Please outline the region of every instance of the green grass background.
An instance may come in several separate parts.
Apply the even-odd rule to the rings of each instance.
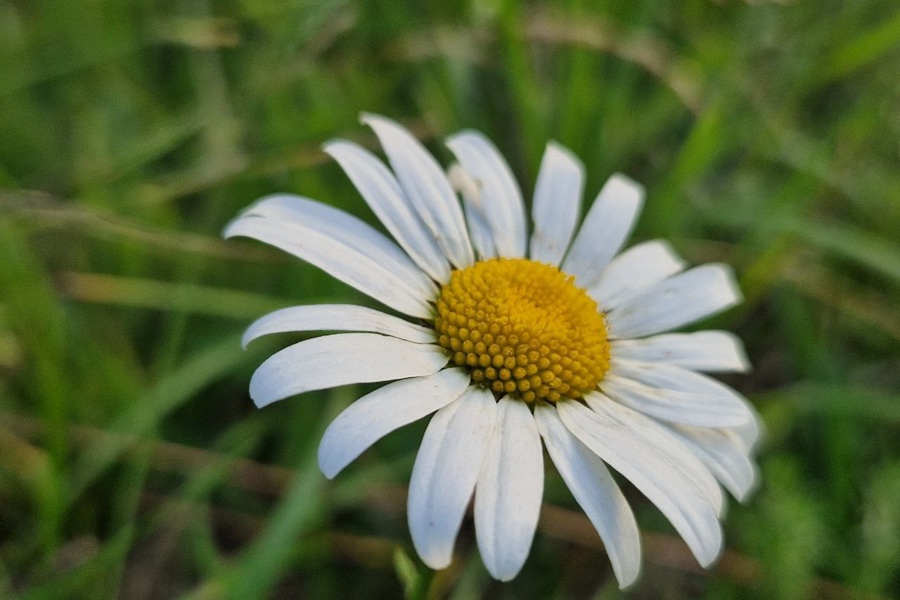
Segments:
[[[900,596],[900,96],[900,9],[890,0],[476,2],[311,0],[0,0],[0,597],[29,599],[292,598],[888,598]],[[769,429],[760,457],[763,484],[747,505],[730,504],[726,525],[727,551],[715,569],[702,571],[656,509],[626,485],[644,533],[645,564],[639,585],[620,593],[598,539],[554,471],[549,472],[541,524],[523,574],[509,584],[493,583],[480,563],[470,521],[464,525],[452,568],[434,575],[414,556],[405,523],[405,486],[424,425],[420,423],[388,436],[331,483],[318,472],[314,458],[319,436],[333,415],[366,390],[365,386],[308,394],[256,411],[246,394],[249,376],[264,357],[297,337],[276,336],[241,350],[238,337],[251,320],[275,308],[304,302],[371,302],[307,265],[257,243],[218,238],[226,221],[265,192],[289,191],[320,199],[374,222],[374,217],[319,145],[336,136],[375,146],[374,136],[357,122],[360,110],[384,113],[406,124],[447,163],[443,137],[463,127],[477,127],[495,140],[530,195],[544,143],[552,137],[573,149],[588,165],[587,202],[611,173],[619,170],[646,184],[649,197],[634,240],[666,237],[690,262],[724,261],[736,267],[746,303],[706,324],[735,330],[745,340],[755,371],[726,379],[759,407]]]

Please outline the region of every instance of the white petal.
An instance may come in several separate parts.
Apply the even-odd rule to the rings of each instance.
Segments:
[[[561,421],[556,409],[544,403],[538,403],[535,407],[534,417],[549,454],[558,471],[602,539],[620,587],[624,588],[634,582],[640,572],[641,562],[641,546],[638,526],[629,504],[601,459],[574,436]]]
[[[432,281],[390,240],[363,222],[342,211],[300,197],[276,196],[263,199],[227,227],[224,233],[225,237],[244,236],[259,240],[291,253],[324,270],[329,274],[397,310],[413,316],[430,318],[434,312],[427,302],[438,294]]]
[[[446,353],[437,345],[419,344],[371,333],[345,333],[314,338],[297,343],[278,352],[262,363],[252,376],[250,384],[250,394],[257,406],[261,407],[296,394],[350,384],[375,382],[427,375],[437,372],[449,361]]]
[[[564,147],[551,141],[547,146],[539,169],[533,201],[532,214],[534,229],[530,242],[530,259],[553,265],[559,265],[572,239],[580,212],[586,170],[580,160]]]
[[[329,426],[323,435],[318,451],[318,461],[321,470],[329,479],[333,477],[375,442],[391,432],[438,410],[460,397],[470,384],[470,377],[466,371],[454,368],[443,370],[428,376],[402,380],[388,384],[360,398],[344,410]]]
[[[497,251],[494,245],[493,237],[485,213],[483,197],[479,184],[457,163],[453,163],[448,170],[448,178],[453,186],[462,196],[466,219],[468,225],[471,242],[479,258],[484,259],[492,258],[497,256]]]
[[[435,239],[409,204],[397,180],[382,162],[369,151],[355,143],[339,140],[326,143],[323,149],[336,159],[372,210],[417,265],[435,280],[444,283],[450,278],[450,267]]]
[[[507,163],[493,144],[477,131],[464,131],[451,136],[446,143],[467,173],[479,183],[486,220],[491,230],[494,245],[499,256],[513,258],[524,257],[526,249],[526,231],[523,202],[521,192]]]
[[[464,268],[471,265],[474,259],[459,202],[442,169],[433,156],[423,147],[421,143],[404,128],[392,120],[376,115],[363,113],[361,120],[372,128],[378,137],[396,176],[407,197],[447,258],[455,267]]]
[[[722,531],[717,517],[722,507],[721,491],[712,475],[685,447],[654,421],[604,398],[598,394],[589,394],[585,397],[591,409],[573,401],[566,401],[556,404],[560,417],[568,429],[603,460],[627,478],[662,511],[686,542],[701,565],[707,566],[715,560],[722,548]]]
[[[667,421],[690,425],[712,427],[725,427],[741,425],[752,418],[742,397],[731,388],[705,375],[670,365],[643,363],[614,359],[606,376],[600,385],[601,389],[614,400],[648,415]]]
[[[437,411],[427,428],[414,465],[410,480],[407,515],[413,543],[424,563],[433,569],[442,569],[450,565],[454,543],[489,445],[497,411],[497,405],[490,391],[471,385],[458,400]]]
[[[752,418],[740,425],[727,428],[743,445],[748,452],[754,451],[761,442],[765,440],[766,434],[765,424],[754,406],[746,399],[746,398],[740,397]]]
[[[683,270],[686,264],[667,243],[661,240],[653,240],[636,245],[626,250],[611,260],[596,285],[586,291],[597,301],[603,311],[609,311],[649,287]]]
[[[508,581],[515,577],[521,569],[529,553],[539,517],[543,487],[543,458],[539,434],[533,416],[525,403],[507,396],[498,401],[498,412],[489,448],[477,480],[475,498],[475,521],[477,541],[485,566],[493,577],[501,581]]]
[[[719,372],[735,371],[740,372],[748,371],[750,366],[739,338],[730,332],[709,330],[690,333],[663,334],[642,339],[617,340],[612,342],[611,354],[617,358],[636,360],[648,363],[664,363],[696,371]]]
[[[641,337],[684,326],[732,307],[741,302],[741,294],[730,268],[721,264],[706,264],[676,275],[661,282],[607,313],[611,337],[618,338]]]
[[[353,331],[378,333],[418,343],[434,343],[436,336],[433,330],[409,322],[397,317],[364,306],[350,305],[321,304],[289,307],[271,312],[252,323],[243,336],[242,343],[245,348],[252,341],[262,336],[277,333],[313,331]]]
[[[748,456],[742,442],[737,439],[735,435],[727,430],[674,425],[667,427],[713,474],[738,500],[744,501],[753,489],[756,481],[756,468]]]
[[[311,230],[330,236],[350,248],[367,255],[379,262],[391,262],[398,273],[430,298],[437,290],[436,286],[422,270],[416,266],[406,253],[391,240],[360,219],[344,211],[315,200],[291,194],[274,194],[262,198],[247,208],[241,216],[248,217],[262,217],[277,221],[286,226],[298,228],[300,233]]]
[[[618,251],[631,231],[643,203],[644,190],[642,186],[621,174],[614,174],[604,185],[585,218],[568,254],[564,260],[562,270],[567,273],[575,276],[578,285],[584,288],[593,287],[599,280],[604,268]]]
[[[669,460],[676,464],[680,475],[686,476],[718,515],[724,506],[724,497],[721,489],[710,472],[683,444],[673,437],[665,425],[652,418],[617,403],[600,392],[590,392],[583,397],[587,405],[594,413],[601,414],[608,424],[611,421],[617,423],[619,428],[625,428],[631,437],[644,439],[644,442],[664,451]]]

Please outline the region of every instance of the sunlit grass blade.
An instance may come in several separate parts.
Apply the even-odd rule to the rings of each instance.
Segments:
[[[896,55],[896,50],[900,44],[900,11],[895,10],[894,14],[883,21],[873,30],[867,31],[853,40],[837,48],[826,59],[820,76],[824,82],[848,75],[863,68],[893,51]]]

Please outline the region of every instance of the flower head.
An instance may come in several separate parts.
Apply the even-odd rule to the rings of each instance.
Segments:
[[[731,307],[741,300],[730,268],[716,263],[690,269],[662,240],[640,243],[618,254],[642,206],[643,188],[623,175],[612,175],[578,226],[585,168],[568,150],[548,143],[536,182],[529,236],[522,194],[502,156],[483,135],[468,130],[450,137],[447,144],[459,162],[447,172],[403,127],[381,116],[363,115],[380,140],[391,168],[354,142],[334,141],[326,145],[395,242],[348,213],[306,198],[280,194],[260,199],[229,225],[224,235],[251,237],[283,249],[320,268],[404,316],[353,305],[315,305],[286,308],[262,317],[248,328],[243,343],[275,332],[338,331],[294,344],[268,358],[251,377],[250,392],[258,407],[304,392],[355,383],[391,382],[355,401],[326,430],[319,449],[319,466],[330,479],[386,433],[433,413],[410,475],[408,517],[413,542],[423,561],[435,570],[448,566],[464,513],[473,495],[477,544],[490,574],[503,581],[515,577],[527,557],[537,524],[543,488],[543,447],[604,542],[617,579],[623,587],[634,581],[640,569],[640,540],[634,516],[608,466],[629,480],[668,517],[702,566],[711,564],[721,551],[722,486],[742,500],[756,481],[751,453],[759,434],[758,415],[738,393],[701,372],[742,371],[749,367],[738,339],[725,331],[666,333]]]

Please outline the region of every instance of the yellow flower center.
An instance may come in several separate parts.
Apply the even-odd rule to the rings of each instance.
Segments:
[[[497,394],[513,394],[528,403],[540,399],[554,402],[567,398],[580,398],[585,393],[596,388],[608,369],[610,351],[605,320],[595,301],[568,276],[555,267],[525,259],[501,259],[484,260],[466,269],[454,271],[440,292],[434,326],[439,336],[439,344],[450,352],[455,363],[469,369],[473,382],[484,384]]]

